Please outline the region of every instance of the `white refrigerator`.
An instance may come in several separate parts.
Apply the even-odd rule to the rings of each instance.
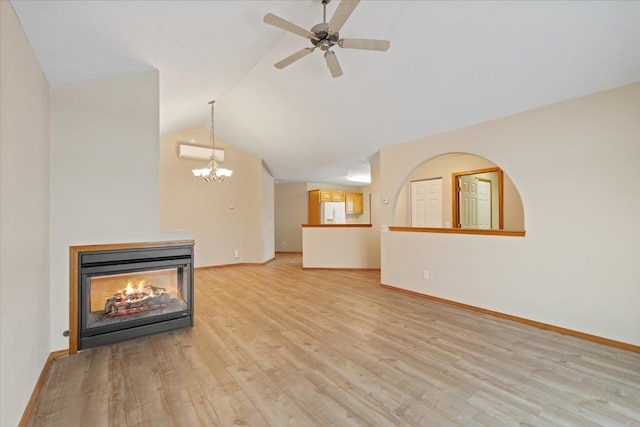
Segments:
[[[321,202],[321,224],[342,224],[346,223],[346,215],[345,202]]]

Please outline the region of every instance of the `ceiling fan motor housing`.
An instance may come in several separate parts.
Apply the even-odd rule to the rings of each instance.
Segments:
[[[315,38],[311,40],[312,44],[320,49],[325,51],[329,49],[333,46],[338,43],[339,39],[339,33],[328,33],[328,23],[320,23],[311,28],[311,32],[315,34]]]
[[[326,7],[330,0],[314,0],[323,3],[323,21],[308,30],[278,16],[269,13],[262,19],[266,23],[307,39],[313,44],[314,48],[308,47],[300,50],[274,64],[275,68],[282,69],[308,55],[318,48],[324,52],[324,57],[332,77],[340,77],[343,73],[336,55],[332,48],[336,45],[342,48],[382,51],[388,50],[390,43],[386,40],[362,39],[340,39],[339,32],[342,27],[361,0],[341,0],[331,19],[327,24]]]

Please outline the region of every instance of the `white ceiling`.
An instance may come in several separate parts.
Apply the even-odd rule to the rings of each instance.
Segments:
[[[17,14],[52,87],[158,69],[160,73],[160,118],[162,135],[196,125],[209,126],[209,100],[216,99],[216,134],[240,149],[262,157],[276,180],[345,183],[346,174],[362,172],[382,147],[454,129],[622,85],[640,80],[640,1],[558,1],[470,2],[363,0],[341,30],[341,37],[387,39],[392,43],[387,53],[335,48],[345,75],[333,80],[319,50],[280,71],[272,64],[311,44],[308,40],[262,23],[263,16],[270,12],[308,29],[323,20],[320,0],[260,1],[62,1],[11,0]],[[326,9],[330,18],[339,0],[333,0]]]

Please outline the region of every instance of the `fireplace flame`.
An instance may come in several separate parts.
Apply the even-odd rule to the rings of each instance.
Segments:
[[[133,283],[130,280],[127,284],[125,289],[118,291],[126,296],[135,295],[144,295],[149,294],[152,296],[155,294],[154,289],[146,284],[146,280],[143,279],[138,282],[137,286],[134,287]],[[161,287],[156,289],[162,289]]]
[[[126,287],[117,291],[115,295],[106,301],[104,314],[108,316],[121,315],[163,307],[171,300],[165,288],[155,286],[147,284],[146,280],[140,280],[135,286],[132,281],[128,281]]]

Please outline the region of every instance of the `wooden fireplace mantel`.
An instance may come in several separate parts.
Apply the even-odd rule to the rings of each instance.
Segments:
[[[76,354],[78,351],[78,292],[78,255],[82,253],[114,250],[141,249],[159,247],[164,247],[194,245],[194,240],[177,240],[175,241],[168,241],[146,242],[122,243],[102,244],[75,246],[70,246],[69,255],[69,348],[69,354]]]

